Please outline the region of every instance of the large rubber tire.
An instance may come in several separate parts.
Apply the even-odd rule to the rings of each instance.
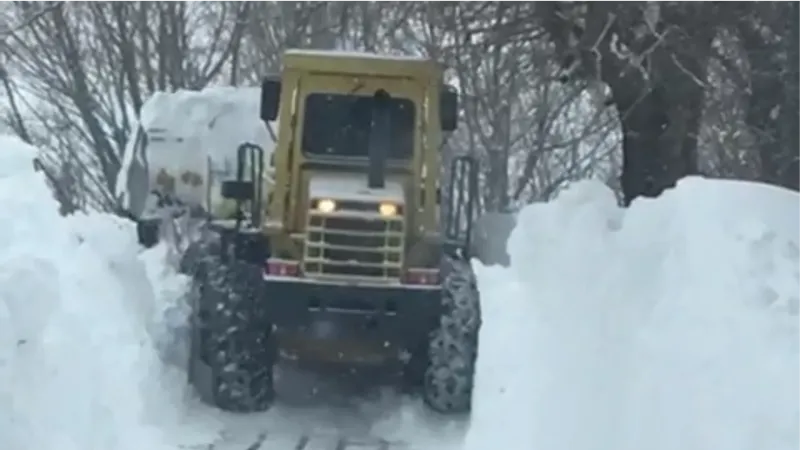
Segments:
[[[425,404],[434,411],[445,414],[457,414],[470,412],[478,345],[478,339],[481,322],[480,300],[475,275],[468,261],[447,258],[443,261],[440,274],[443,278],[442,289],[444,311],[439,325],[431,334],[428,344],[427,360],[422,382],[422,394]]]
[[[224,262],[215,244],[190,248],[185,257],[188,262],[182,264],[182,269],[192,276],[192,335],[188,378],[204,401],[226,411],[237,412],[265,411],[274,401],[273,370],[277,352],[271,325],[259,307],[259,288],[261,280],[259,268],[240,261]]]

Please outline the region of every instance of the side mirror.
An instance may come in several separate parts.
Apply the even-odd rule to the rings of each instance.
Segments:
[[[440,98],[440,118],[441,126],[443,131],[453,131],[457,128],[458,122],[458,93],[451,87],[446,85],[442,87]]]
[[[273,121],[277,118],[280,102],[281,81],[275,76],[264,77],[261,88],[260,114],[260,118],[266,122]]]

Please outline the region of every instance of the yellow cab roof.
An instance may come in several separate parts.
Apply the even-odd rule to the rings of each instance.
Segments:
[[[388,55],[382,54],[325,50],[304,50],[292,49],[285,52],[283,58],[283,70],[314,73],[348,74],[357,75],[395,77],[429,80],[437,80],[442,78],[443,67],[435,61],[425,57]]]

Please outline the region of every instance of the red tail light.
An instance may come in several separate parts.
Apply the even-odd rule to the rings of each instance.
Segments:
[[[405,280],[404,280],[406,284],[419,285],[435,285],[439,284],[439,269],[419,268],[409,268],[406,273]]]
[[[296,261],[286,260],[274,258],[269,258],[266,265],[265,274],[281,276],[289,276],[294,277],[299,275],[299,263]]]

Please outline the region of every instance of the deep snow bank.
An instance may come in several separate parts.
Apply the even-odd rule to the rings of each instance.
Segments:
[[[168,387],[162,385],[162,366],[148,330],[148,323],[157,313],[155,299],[144,266],[137,258],[138,247],[134,225],[113,216],[98,214],[62,218],[41,174],[34,172],[31,160],[37,150],[13,138],[0,136],[0,268],[0,446],[5,450],[122,450],[171,448],[166,443],[165,426],[176,420],[180,412],[170,400]]]
[[[636,201],[627,211],[617,207],[612,193],[600,183],[579,182],[552,203],[531,205],[521,212],[508,246],[512,262],[511,269],[478,267],[485,322],[481,337],[474,411],[466,448],[472,450],[491,448],[553,450],[796,450],[800,445],[798,438],[798,363],[798,243],[800,212],[797,194],[765,185],[689,178],[657,199]]]

